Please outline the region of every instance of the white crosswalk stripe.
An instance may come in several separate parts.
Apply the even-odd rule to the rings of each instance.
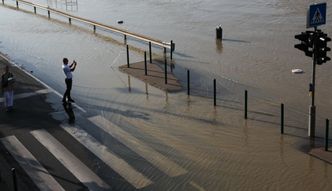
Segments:
[[[96,116],[88,118],[90,121],[99,127],[132,150],[151,163],[156,167],[168,175],[172,177],[182,175],[188,172],[187,171],[175,163],[171,161],[161,154],[145,144],[119,127],[108,120],[101,116]]]
[[[89,150],[93,153],[114,170],[137,189],[143,188],[151,184],[153,182],[147,178],[142,174],[138,172],[133,168],[125,161],[109,151],[109,149],[87,133],[87,132],[80,128],[74,127],[67,125],[60,125],[66,131]]]
[[[103,190],[109,190],[111,187],[102,180],[91,170],[86,166],[76,157],[69,151],[57,140],[50,134],[44,130],[37,130],[30,132],[40,143],[46,147],[48,151],[64,165],[70,172],[90,190],[96,191]]]
[[[57,190],[58,191],[65,191],[62,187],[49,173],[38,161],[15,136],[7,136],[9,137],[1,138],[1,142],[24,170],[40,190],[51,191]]]

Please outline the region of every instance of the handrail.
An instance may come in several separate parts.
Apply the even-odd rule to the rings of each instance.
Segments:
[[[128,36],[142,41],[151,43],[161,47],[171,49],[171,43],[163,42],[159,40],[155,39],[142,35],[127,31],[127,30],[122,29],[107,25],[91,20],[72,15],[49,7],[34,3],[29,2],[24,0],[16,0],[16,2],[20,2],[24,4],[29,5],[33,7],[37,7],[41,9],[46,10],[50,12],[55,13],[62,16],[67,17],[70,19],[72,19],[88,24],[99,27],[100,28],[108,30]]]

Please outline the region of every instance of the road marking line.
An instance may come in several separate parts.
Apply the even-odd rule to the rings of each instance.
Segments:
[[[15,136],[8,136],[10,137],[1,138],[1,142],[24,170],[25,171],[40,190],[53,191],[55,190],[60,191],[65,191],[62,187],[49,173],[38,161],[26,148]]]
[[[108,120],[101,116],[96,116],[88,118],[90,121],[101,128],[106,132],[112,136],[145,159],[154,165],[169,176],[173,177],[185,174],[188,172],[175,163],[171,161],[161,154],[145,144],[119,127]]]
[[[54,157],[58,159],[70,172],[90,190],[95,190],[93,191],[102,190],[107,190],[111,187],[102,180],[91,170],[85,165],[76,157],[68,150],[57,140],[50,134],[45,130],[35,130],[30,132],[40,143],[46,147],[48,151],[54,155]]]
[[[82,129],[77,128],[66,125],[61,125],[61,127],[71,135],[78,141],[98,157],[109,166],[113,169],[126,180],[133,185],[136,189],[140,189],[152,184],[152,181],[147,178],[142,174],[138,172],[133,168],[125,161],[114,154],[110,152],[108,148],[93,137],[88,134],[87,132]]]
[[[30,97],[37,95],[40,95],[49,93],[51,91],[48,89],[44,89],[40,90],[36,90],[38,91],[24,93],[18,94],[14,94],[14,98],[15,100],[20,99],[22,99]],[[0,102],[4,102],[4,98],[0,98]]]
[[[60,97],[62,98],[63,95],[59,93],[59,92],[52,88],[48,85],[36,77],[32,75],[32,74],[21,68],[14,62],[10,60],[5,56],[0,53],[0,56],[8,62],[12,64],[14,66],[18,68],[18,69],[22,71],[29,76],[44,86]],[[88,112],[81,107],[75,103],[72,104],[78,109],[84,113],[86,113]]]

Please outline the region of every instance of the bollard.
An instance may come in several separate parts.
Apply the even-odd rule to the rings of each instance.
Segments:
[[[2,0],[2,4],[4,4],[4,0]]]
[[[147,76],[147,65],[146,54],[146,50],[144,53],[144,64],[145,76]]]
[[[190,72],[191,71],[187,70],[187,94],[189,97],[190,93]]]
[[[170,49],[171,47],[170,52],[170,58],[172,61],[173,55],[173,40],[171,40],[170,44],[171,42]]]
[[[93,25],[94,34],[96,31],[96,27],[97,26]]]
[[[223,30],[220,24],[216,29],[216,38],[220,40],[222,40],[223,36]]]
[[[127,35],[124,35],[124,42],[126,45],[127,41]]]
[[[128,45],[126,46],[127,52],[127,68],[131,67],[129,65],[129,46]]]
[[[50,10],[48,10],[48,17],[50,20]]]
[[[282,102],[281,107],[281,134],[284,134],[284,105]]]
[[[326,119],[326,125],[325,140],[325,151],[328,151],[328,147],[329,133],[329,121],[330,120]]]
[[[19,5],[17,0],[16,2],[16,6],[18,10],[19,9]]]
[[[69,24],[71,24],[71,18],[69,16]]]
[[[164,48],[164,56],[165,62],[164,66],[165,70],[164,68],[165,72],[165,84],[167,84],[167,61],[166,52],[166,48]]]
[[[218,105],[216,103],[216,79],[214,79],[213,81],[213,85],[214,99],[214,106]]]
[[[150,41],[149,43],[149,53],[150,63],[152,63],[152,46]]]
[[[17,186],[16,171],[15,168],[12,168],[11,170],[12,174],[13,182],[14,191],[17,191],[17,189],[18,191]]]
[[[34,7],[34,12],[36,15],[36,7]]]
[[[248,93],[246,89],[245,92],[245,98],[244,111],[244,118],[247,119],[247,113],[248,99]]]

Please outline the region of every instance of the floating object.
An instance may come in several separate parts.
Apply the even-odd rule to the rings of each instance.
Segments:
[[[301,69],[292,69],[292,73],[296,74],[300,74],[305,72]]]
[[[117,22],[119,23],[117,24],[123,24],[125,22],[121,20]]]

